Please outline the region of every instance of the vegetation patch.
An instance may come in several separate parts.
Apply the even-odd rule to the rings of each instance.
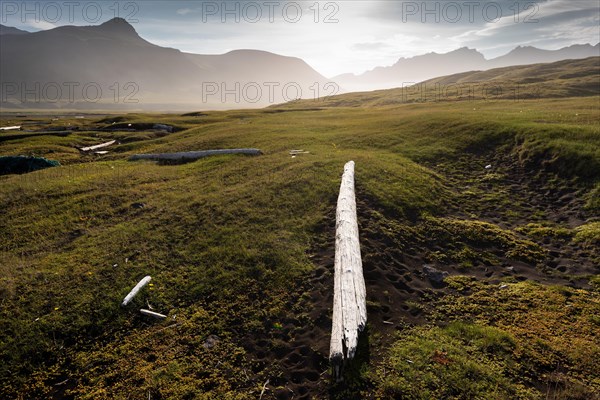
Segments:
[[[381,398],[429,399],[437,398],[524,399],[535,398],[533,391],[511,377],[512,366],[515,362],[514,354],[516,345],[511,335],[497,328],[462,322],[454,322],[445,327],[433,327],[427,326],[414,328],[399,334],[398,339],[391,347],[389,357],[377,370],[376,378],[379,385],[376,395]]]
[[[529,224],[516,228],[515,231],[526,235],[536,239],[553,238],[565,240],[571,239],[573,236],[573,230],[557,226],[553,226],[549,224],[529,223]]]
[[[459,241],[476,248],[497,248],[508,258],[525,261],[530,263],[535,264],[544,260],[546,256],[544,251],[540,246],[533,242],[528,240],[520,239],[514,232],[502,229],[496,225],[482,221],[472,220],[462,220],[450,218],[429,218],[424,228],[428,237],[434,237],[437,241],[449,243]],[[455,254],[460,258],[472,258],[473,252],[467,248],[462,248]]]
[[[600,222],[592,222],[576,228],[576,233],[574,239],[576,242],[580,242],[584,243],[588,245],[596,245],[600,244]]]
[[[31,130],[77,127],[67,136],[39,136],[0,142],[2,154],[25,154],[58,160],[62,165],[26,174],[0,176],[0,322],[0,398],[257,398],[266,386],[264,399],[315,397],[354,398],[379,393],[412,393],[401,356],[420,363],[414,386],[434,394],[441,377],[457,378],[464,390],[447,381],[439,388],[450,397],[512,398],[536,392],[551,398],[593,398],[598,389],[597,344],[592,335],[598,328],[595,231],[597,176],[583,165],[545,185],[528,184],[544,171],[546,161],[569,168],[577,156],[597,158],[599,111],[590,97],[558,100],[442,102],[347,108],[292,106],[253,111],[206,112],[181,116],[166,114],[52,119],[40,114]],[[343,164],[355,160],[359,222],[371,320],[361,357],[347,385],[330,390],[327,360],[335,206]],[[244,147],[262,149],[262,157],[217,156],[189,164],[168,166],[124,161],[133,154]],[[76,147],[117,139],[121,142],[104,155],[82,154]],[[145,275],[153,280],[126,308],[120,306],[124,296]],[[400,330],[397,358],[384,368],[390,331]],[[127,131],[129,122],[145,128],[155,124],[177,127],[178,131]],[[168,316],[163,322],[140,315],[139,308],[152,309]],[[524,279],[552,280],[568,287],[514,283]],[[516,176],[500,155],[517,158],[514,168],[525,171]],[[423,267],[441,276],[451,275],[434,286]],[[3,117],[3,125],[20,125],[19,117]],[[123,131],[97,131],[112,123]],[[290,149],[303,149],[309,152],[291,158]],[[474,273],[481,282],[453,274]]]
[[[458,293],[442,298],[434,307],[434,318],[439,321],[471,321],[475,323],[500,329],[514,338],[515,347],[511,351],[510,375],[513,380],[537,388],[538,393],[536,398],[583,399],[593,398],[600,389],[600,370],[595,360],[600,356],[600,345],[595,334],[599,327],[597,315],[600,311],[600,300],[598,293],[561,286],[548,286],[527,282],[513,284],[491,285],[470,278],[457,276],[445,279]]]

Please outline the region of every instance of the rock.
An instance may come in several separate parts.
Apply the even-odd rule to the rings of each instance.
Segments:
[[[424,273],[431,282],[435,284],[442,284],[444,280],[450,274],[447,272],[438,270],[432,266],[428,265],[423,265],[423,271]]]
[[[143,203],[134,203],[130,206],[133,208],[137,209],[141,209],[145,207],[145,204]]]
[[[0,175],[17,174],[23,174],[47,168],[60,166],[60,162],[40,157],[18,156],[0,156]]]
[[[492,165],[490,164],[489,164],[485,166],[485,169],[492,169]]]
[[[154,124],[152,128],[156,130],[166,131],[167,132],[171,133],[174,131],[173,127],[168,125],[162,124]]]
[[[207,349],[210,349],[220,342],[220,338],[218,336],[214,335],[210,334],[212,335],[209,335],[203,344],[203,347]]]

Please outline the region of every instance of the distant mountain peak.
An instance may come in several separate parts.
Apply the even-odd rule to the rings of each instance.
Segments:
[[[137,35],[137,33],[132,25],[122,18],[117,17],[103,23],[98,27],[104,30],[108,30],[114,33],[134,34]]]
[[[0,24],[0,35],[17,34],[21,35],[22,34],[26,34],[30,33],[30,32],[13,27],[7,26]]]
[[[123,18],[119,17],[115,17],[99,25],[102,26],[132,26]]]

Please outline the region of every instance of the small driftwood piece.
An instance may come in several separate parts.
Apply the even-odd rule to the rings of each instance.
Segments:
[[[136,285],[124,299],[122,303],[122,306],[126,306],[138,293],[139,291],[151,281],[151,277],[150,276],[146,276]]]
[[[206,157],[216,155],[233,154],[259,155],[263,153],[258,149],[220,149],[218,150],[212,150],[196,151],[173,153],[143,154],[134,155],[128,159],[131,161],[143,160],[166,161],[191,161]]]
[[[267,386],[269,383],[269,379],[267,379],[267,380],[264,384],[261,391],[259,398],[259,400],[262,400],[263,397],[267,388]]]
[[[79,148],[81,151],[86,152],[95,150],[107,147],[116,143],[116,140],[113,140],[108,142],[92,146]]]
[[[310,152],[302,150],[290,150],[289,153],[292,156],[296,156],[302,154],[310,154]]]
[[[342,379],[342,370],[344,362],[353,358],[357,349],[359,333],[365,328],[367,320],[366,303],[366,290],[362,267],[356,207],[354,180],[354,162],[350,161],[345,165],[338,200],[336,214],[336,232],[334,274],[334,295],[331,338],[330,347],[330,359],[333,369],[334,378],[339,381]]]
[[[167,316],[163,314],[158,313],[150,310],[144,309],[140,309],[140,312],[145,315],[160,319],[164,319],[168,317]]]
[[[0,127],[0,131],[19,130],[21,129],[21,126],[7,126],[5,127]]]

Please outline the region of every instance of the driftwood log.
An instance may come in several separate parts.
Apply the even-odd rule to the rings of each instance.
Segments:
[[[220,149],[218,150],[212,150],[196,151],[173,153],[144,154],[134,155],[129,158],[130,161],[144,160],[165,161],[191,161],[210,156],[228,154],[235,154],[258,155],[262,154],[259,149]]]
[[[5,127],[0,127],[0,131],[19,130],[21,129],[21,126],[7,126]]]
[[[359,334],[364,328],[367,322],[366,301],[366,291],[363,273],[360,246],[356,207],[354,179],[354,162],[350,161],[345,165],[341,183],[336,212],[336,232],[334,274],[334,295],[330,349],[330,359],[333,369],[334,378],[339,381],[342,377],[342,368],[345,361],[353,358],[356,352]]]
[[[86,152],[95,150],[107,147],[116,143],[116,140],[113,140],[108,142],[92,146],[79,148],[81,151]]]

